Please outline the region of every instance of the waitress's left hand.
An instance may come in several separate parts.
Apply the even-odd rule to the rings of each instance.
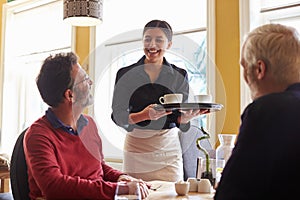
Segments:
[[[206,114],[210,112],[209,111],[208,109],[192,109],[188,110],[181,110],[179,111],[183,114],[178,118],[178,122],[182,124],[186,124],[192,119],[196,117],[197,117],[202,114]]]

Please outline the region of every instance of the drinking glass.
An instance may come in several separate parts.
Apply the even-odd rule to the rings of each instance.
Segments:
[[[141,200],[141,196],[140,187],[138,182],[133,181],[131,182],[118,182],[116,189],[115,196],[114,200]]]

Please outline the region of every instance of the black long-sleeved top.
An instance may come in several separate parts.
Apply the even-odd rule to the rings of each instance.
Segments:
[[[117,73],[113,95],[112,110],[112,120],[119,126],[129,131],[133,130],[133,128],[158,130],[163,129],[168,129],[178,126],[182,131],[186,131],[189,127],[189,123],[185,125],[181,125],[177,123],[177,118],[182,114],[178,111],[173,111],[173,113],[157,120],[148,120],[140,122],[136,124],[128,124],[128,118],[130,113],[135,113],[141,111],[150,104],[159,104],[159,97],[160,97],[166,94],[175,93],[183,93],[183,102],[187,101],[189,90],[187,71],[167,62],[167,61],[164,57],[163,63],[163,67],[156,81],[152,84],[148,75],[144,70],[144,65],[145,55],[138,62],[129,66],[120,69]]]

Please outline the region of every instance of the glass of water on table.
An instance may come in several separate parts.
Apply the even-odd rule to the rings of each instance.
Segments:
[[[126,182],[122,181],[123,182],[118,182],[116,189],[115,196],[114,200],[141,200],[141,195],[139,183],[135,181],[130,182]]]

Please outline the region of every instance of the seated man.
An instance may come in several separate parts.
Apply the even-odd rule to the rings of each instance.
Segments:
[[[247,106],[242,116],[242,122],[235,147],[223,171],[221,179],[216,191],[215,200],[276,199],[294,199],[298,194],[299,185],[296,183],[300,178],[297,168],[300,164],[300,122],[300,42],[299,35],[296,29],[278,24],[268,24],[257,28],[249,33],[242,47],[241,58],[241,63],[244,73],[244,78],[250,89],[253,102]]]
[[[102,152],[102,145],[95,122],[91,117],[82,113],[85,108],[93,103],[93,97],[91,93],[91,89],[92,81],[78,63],[77,56],[71,52],[69,53],[63,53],[48,57],[44,62],[36,81],[40,93],[42,98],[49,106],[46,114],[33,123],[28,129],[24,138],[24,150],[28,168],[28,179],[31,199],[38,199],[36,198],[48,199],[113,199],[114,197],[117,181],[140,181],[142,197],[146,197],[148,193],[147,185],[141,180],[137,180],[120,172],[105,164]]]

